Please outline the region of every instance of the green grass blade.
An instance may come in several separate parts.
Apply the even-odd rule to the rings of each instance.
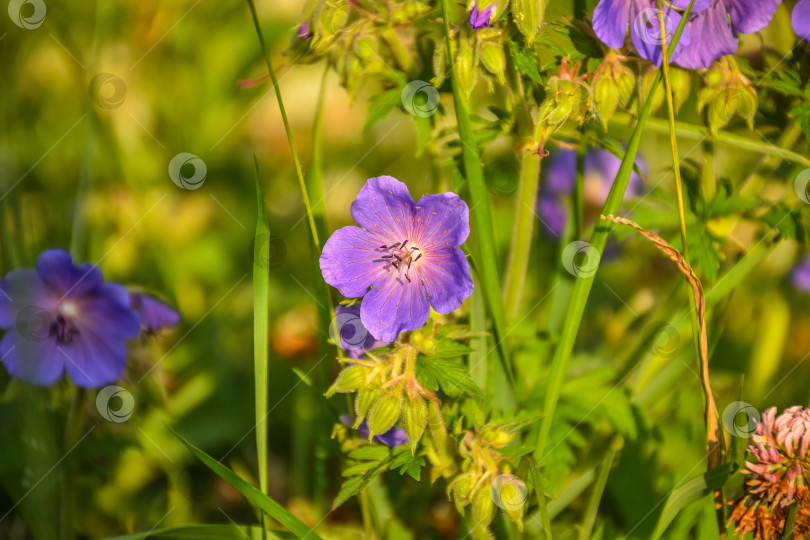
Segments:
[[[270,238],[270,232],[257,161],[254,154],[254,169],[257,200],[257,218],[254,237],[253,277],[254,315],[253,319],[254,353],[254,373],[256,436],[259,482],[261,492],[267,494],[268,485],[267,466],[267,448],[268,428],[267,424],[268,390],[269,296],[269,269],[262,264],[262,250]]]
[[[323,539],[282,506],[271,498],[264,494],[228,468],[195,446],[169,427],[172,432],[185,444],[192,453],[196,457],[207,467],[237,490],[266,514],[274,519],[300,539],[307,538],[314,540],[321,540]]]
[[[536,446],[536,455],[541,465],[545,457],[544,454],[566,368],[571,355],[590,291],[595,278],[595,273],[590,272],[577,278],[571,296],[571,302],[567,311],[560,339],[552,359],[543,409],[546,415],[542,418]],[[645,123],[650,114],[653,96],[663,77],[659,69],[649,93],[650,98],[646,101],[628,145],[627,149],[602,211],[603,215],[616,214],[625,194],[634,165]],[[612,227],[605,224],[598,224],[593,233],[590,244],[601,257],[610,231]],[[670,52],[674,49],[683,31],[694,1],[691,1],[677,28],[670,44]]]
[[[514,375],[505,344],[506,329],[504,311],[500,291],[500,283],[496,259],[497,250],[495,245],[493,219],[480,156],[469,115],[461,95],[456,76],[454,65],[451,77],[456,116],[462,148],[463,161],[471,198],[476,233],[478,241],[476,260],[480,261],[481,279],[484,294],[494,324],[497,349],[509,382],[514,389]],[[446,46],[448,57],[452,57],[449,23],[449,0],[442,0]]]

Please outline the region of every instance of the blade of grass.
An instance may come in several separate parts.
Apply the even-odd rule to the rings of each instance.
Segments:
[[[171,428],[167,427],[191,452],[194,456],[221,478],[227,482],[270,517],[274,519],[300,539],[309,538],[313,540],[323,540],[320,536],[308,527],[286,509],[271,498],[264,494],[228,468],[192,444]]]
[[[475,226],[478,242],[476,258],[481,264],[481,280],[488,307],[494,323],[496,347],[505,373],[514,393],[515,381],[512,366],[507,353],[505,340],[506,330],[504,311],[501,297],[497,263],[497,252],[494,237],[494,228],[490,205],[480,156],[469,115],[461,95],[454,64],[451,74],[451,79],[454,101],[454,105],[462,149],[463,163],[472,201]],[[448,58],[452,58],[450,30],[449,0],[442,0],[442,5],[446,47]]]
[[[622,446],[621,438],[617,437],[612,443],[600,466],[588,504],[580,531],[579,536],[579,540],[586,540],[590,539],[593,531],[602,497],[613,463],[617,451],[616,448]]]
[[[577,277],[571,296],[571,303],[566,315],[560,340],[555,350],[550,369],[547,390],[544,402],[545,415],[542,419],[536,445],[535,454],[541,463],[545,458],[544,454],[563,380],[567,364],[570,358],[595,275],[592,271]],[[643,129],[651,109],[653,99],[647,99],[641,112],[635,129],[629,142],[628,147],[603,209],[603,214],[615,214],[624,196],[635,161]],[[596,227],[589,242],[601,258],[611,227],[603,224]],[[673,50],[680,38],[695,0],[691,0],[671,40],[670,50]],[[651,87],[649,96],[653,96],[661,81],[662,76],[660,68]]]
[[[159,529],[106,538],[105,540],[139,540],[154,537],[185,539],[192,538],[203,540],[232,540],[238,538],[247,538],[256,537],[259,533],[259,528],[254,526],[243,526],[227,524],[201,524]],[[294,538],[295,536],[282,531],[269,532],[269,536],[272,540]]]
[[[261,492],[267,496],[268,489],[267,452],[268,430],[267,418],[268,398],[269,289],[269,267],[265,269],[261,263],[265,239],[269,239],[270,233],[260,176],[258,163],[254,154],[254,176],[257,200],[257,217],[254,238],[253,279],[253,298],[254,308],[253,325],[254,347],[254,377],[256,436],[259,484]]]

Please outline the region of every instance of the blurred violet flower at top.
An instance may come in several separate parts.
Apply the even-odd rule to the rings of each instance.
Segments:
[[[707,68],[716,60],[725,55],[733,55],[737,50],[739,41],[737,35],[758,32],[769,24],[782,0],[709,0],[697,1],[689,20],[690,39],[675,62],[680,66],[692,69]],[[684,8],[688,5],[688,0],[681,0],[674,5],[682,4]],[[794,27],[797,20],[794,14]]]
[[[360,304],[355,304],[350,306],[338,305],[335,309],[335,319],[331,331],[337,335],[332,337],[338,342],[340,347],[348,352],[350,358],[359,359],[365,356],[366,352],[389,345],[391,342],[381,341],[374,338],[363,325],[360,316]]]
[[[659,22],[657,4],[657,0],[600,0],[593,13],[593,28],[598,38],[610,48],[619,49],[624,46],[629,24],[631,41],[640,56],[660,66],[662,61],[661,40],[662,31]],[[664,7],[664,31],[668,45],[681,19],[681,13],[675,8],[684,9],[689,5],[689,0],[673,0]],[[670,60],[675,61],[690,42],[690,25],[686,25]],[[694,11],[707,8],[710,0],[695,0]]]
[[[810,0],[800,0],[795,6],[792,12],[792,26],[796,34],[802,39],[810,42]]]
[[[95,388],[111,383],[121,376],[125,368],[126,348],[124,341],[137,338],[140,328],[139,315],[131,309],[129,295],[122,285],[104,282],[100,270],[91,264],[75,265],[69,253],[61,249],[51,249],[42,253],[37,260],[36,269],[12,270],[0,283],[0,327],[7,330],[0,343],[0,358],[11,376],[35,385],[46,386],[54,384],[65,370],[78,387]]]
[[[360,311],[363,326],[378,340],[392,342],[403,332],[419,328],[427,321],[431,305],[437,313],[447,314],[459,308],[464,300],[472,294],[473,286],[468,263],[462,250],[458,248],[467,238],[470,232],[468,206],[454,193],[425,195],[415,204],[405,184],[389,175],[369,179],[351,206],[352,217],[360,227],[348,226],[335,231],[325,244],[319,262],[325,281],[347,297],[364,297]]]
[[[383,444],[392,448],[400,447],[410,440],[403,429],[394,427],[384,433],[374,436],[373,441]],[[356,430],[359,436],[366,440],[369,438],[369,429],[366,420],[363,420]],[[344,414],[339,416],[341,423],[350,427],[352,424],[351,416]]]
[[[476,0],[474,0],[470,9],[470,26],[476,30],[489,26],[493,12],[497,6],[497,2],[494,2],[484,9],[480,11]]]
[[[162,329],[173,326],[179,323],[180,319],[179,313],[164,303],[147,294],[130,292],[130,306],[139,316],[142,335],[147,336],[154,336]]]
[[[810,294],[810,255],[807,255],[794,267],[791,273],[791,282],[794,287],[801,292]]]
[[[563,199],[573,193],[576,181],[577,165],[576,149],[559,147],[550,153],[544,162],[542,188],[537,201],[537,213],[548,231],[558,238],[564,233],[568,218],[568,209]],[[585,204],[601,208],[606,200],[622,161],[607,150],[597,147],[590,147],[586,153],[585,162],[584,194]],[[634,170],[631,174],[625,196],[639,195],[642,187],[642,179]],[[638,155],[635,164],[646,177],[646,162]]]

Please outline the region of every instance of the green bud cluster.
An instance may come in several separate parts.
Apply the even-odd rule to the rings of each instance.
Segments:
[[[628,68],[622,64],[617,53],[611,51],[606,55],[605,59],[595,71],[591,88],[591,113],[601,121],[603,128],[607,131],[607,125],[620,103],[625,107],[629,106],[635,96],[636,84],[635,74]]]
[[[708,122],[710,130],[713,134],[724,127],[736,116],[745,120],[750,128],[753,129],[754,118],[758,108],[758,96],[755,88],[748,78],[741,73],[733,57],[726,56],[714,63],[705,75],[706,86],[698,92],[698,111],[706,109]]]

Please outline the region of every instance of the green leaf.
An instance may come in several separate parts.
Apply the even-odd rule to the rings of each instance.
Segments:
[[[789,112],[789,116],[793,117],[801,127],[807,139],[810,140],[810,100],[806,100],[794,108]]]
[[[730,465],[723,466],[709,471],[689,481],[672,491],[667,499],[651,538],[655,539],[660,538],[680,511],[690,504],[699,500],[713,491],[722,487],[729,477]]]
[[[368,131],[378,122],[387,116],[393,109],[401,103],[402,88],[396,88],[384,92],[373,97],[370,104],[369,113],[364,128],[364,132]]]
[[[313,540],[322,540],[320,536],[308,527],[292,514],[274,500],[257,489],[252,485],[225,466],[192,444],[171,428],[167,426],[170,431],[206,466],[240,492],[251,502],[299,538],[307,538]]]
[[[387,453],[387,457],[376,464],[373,468],[369,470],[361,476],[354,476],[343,483],[340,490],[333,503],[333,510],[343,504],[346,500],[362,491],[374,478],[387,469],[391,461],[393,454],[393,450],[384,448]]]
[[[706,208],[706,218],[723,217],[733,215],[738,215],[755,210],[760,205],[760,201],[755,197],[750,197],[734,195],[731,191],[731,187],[722,182],[718,187],[718,191],[716,195],[708,204]]]
[[[435,357],[421,356],[416,363],[416,375],[421,384],[434,392],[440,388],[449,395],[456,395],[462,393],[477,397],[483,397],[483,392],[472,380],[465,365],[457,362]]]
[[[715,240],[706,229],[702,223],[694,223],[687,226],[687,232],[689,240],[689,244],[690,257],[694,265],[700,267],[703,271],[707,282],[714,282],[717,276],[720,266],[721,251],[715,247]]]
[[[514,41],[509,40],[509,44],[512,60],[516,68],[522,73],[538,84],[542,84],[542,78],[537,66],[537,59],[535,50],[532,48],[522,48]]]
[[[407,474],[419,482],[421,475],[421,468],[425,465],[425,461],[423,457],[419,455],[413,456],[410,451],[406,450],[397,454],[390,466],[391,470],[399,469],[400,476],[401,475]],[[405,449],[408,447],[402,446],[401,449]]]
[[[428,354],[434,358],[455,358],[469,354],[472,350],[469,346],[453,341],[440,341],[432,352],[425,354]]]
[[[801,223],[799,214],[792,210],[782,207],[775,207],[764,214],[760,219],[769,226],[777,230],[783,238],[795,239],[803,243],[805,235],[803,227]]]

